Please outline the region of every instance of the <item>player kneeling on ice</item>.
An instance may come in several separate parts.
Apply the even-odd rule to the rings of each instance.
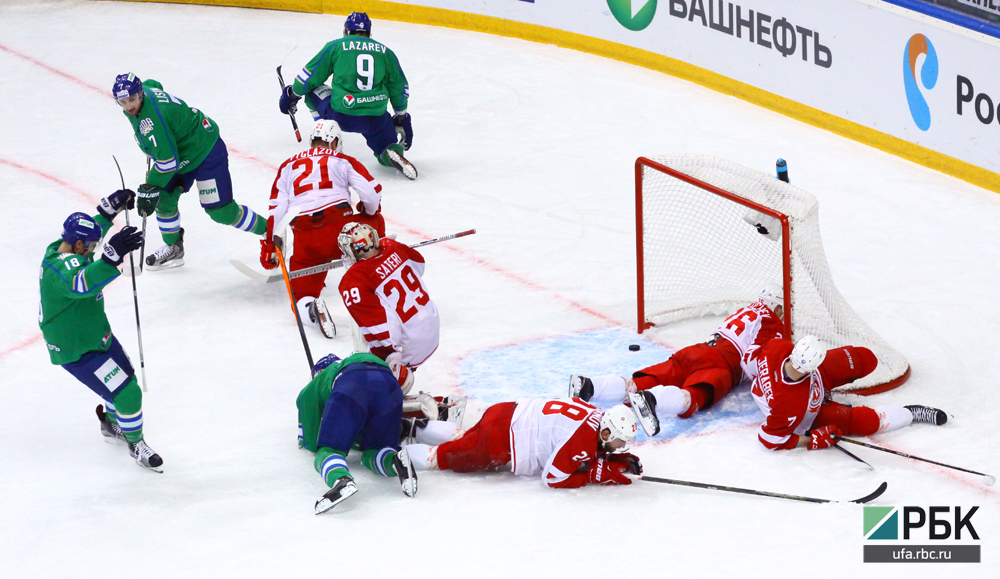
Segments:
[[[707,342],[693,345],[678,350],[665,362],[636,371],[630,379],[614,375],[593,377],[571,376],[569,386],[569,396],[589,400],[593,397],[601,399],[616,399],[620,397],[631,403],[647,435],[654,436],[660,431],[660,421],[670,417],[689,418],[697,412],[709,409],[743,380],[746,362],[753,358],[761,346],[774,338],[782,338],[783,324],[783,288],[778,285],[769,285],[761,290],[758,300],[740,309],[725,320]]]
[[[98,259],[92,257],[98,242],[111,226],[113,217],[127,206],[134,206],[135,193],[130,190],[120,190],[102,199],[98,208],[99,214],[92,217],[80,212],[71,214],[64,222],[61,238],[48,246],[41,266],[39,324],[53,364],[60,365],[104,400],[104,407],[97,406],[102,435],[109,441],[126,442],[131,455],[140,465],[159,472],[163,461],[143,440],[142,394],[129,359],[111,330],[104,306],[103,288],[121,274],[118,269],[126,254],[142,246],[142,234],[133,227],[125,227],[106,242]]]
[[[271,190],[266,234],[261,242],[261,264],[266,270],[278,267],[273,238],[275,225],[293,208],[300,212],[289,225],[294,232],[294,246],[289,265],[293,271],[327,263],[342,257],[337,238],[346,224],[352,222],[369,224],[381,236],[385,236],[385,223],[380,211],[381,186],[356,159],[341,153],[342,137],[338,124],[331,120],[320,120],[311,133],[311,148],[288,159],[280,166]],[[303,321],[319,328],[327,338],[335,338],[336,327],[320,294],[324,287],[326,272],[291,279],[291,287]],[[359,194],[358,214],[352,210],[351,187]],[[283,255],[289,256],[289,248],[282,247]]]
[[[362,452],[362,464],[374,473],[387,477],[398,477],[405,495],[412,497],[417,493],[417,477],[405,450],[400,450],[398,443],[401,430],[403,394],[395,377],[385,362],[370,354],[354,354],[343,361],[332,353],[317,362],[313,369],[313,380],[298,394],[299,446],[316,454],[314,466],[331,489],[315,503],[315,513],[321,515],[358,491],[345,459],[355,442]]]
[[[374,355],[388,363],[397,377],[405,395],[412,387],[415,369],[437,349],[439,341],[440,322],[437,308],[424,287],[422,278],[425,268],[424,258],[418,251],[391,239],[381,239],[376,231],[367,224],[349,223],[338,238],[345,263],[352,264],[341,280],[339,290],[344,303],[363,337],[364,342],[355,344],[356,349],[367,347]]]
[[[627,406],[619,405],[605,411],[577,399],[526,399],[494,405],[488,408],[479,422],[458,439],[435,446],[416,444],[406,446],[410,459],[418,469],[438,469],[459,472],[478,472],[511,463],[514,474],[528,476],[541,475],[542,483],[551,488],[577,488],[590,484],[613,485],[632,483],[626,474],[641,475],[642,467],[638,457],[626,452],[634,441],[638,430],[634,414]]]
[[[785,339],[773,339],[761,348],[748,370],[754,373],[751,394],[766,417],[758,432],[759,442],[768,450],[790,449],[804,446],[811,450],[829,448],[842,435],[866,436],[907,426],[914,422],[942,425],[947,421],[947,415],[941,410],[919,405],[901,406],[854,407],[832,401],[829,397],[832,389],[863,377],[875,370],[879,360],[868,348],[851,346],[827,350],[823,342],[814,336],[806,336],[794,343]]]

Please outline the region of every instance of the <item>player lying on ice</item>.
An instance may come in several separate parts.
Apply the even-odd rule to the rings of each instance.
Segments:
[[[435,446],[416,444],[405,446],[412,464],[419,469],[437,469],[458,472],[478,472],[511,463],[514,474],[528,476],[541,475],[542,483],[551,488],[578,488],[587,484],[626,485],[632,483],[625,473],[641,475],[642,467],[638,457],[626,452],[634,441],[638,428],[634,414],[627,406],[619,405],[605,411],[577,399],[521,399],[516,402],[499,403],[488,408],[479,422],[458,439]]]
[[[675,415],[681,418],[689,418],[697,412],[709,409],[741,382],[744,376],[744,366],[767,341],[782,336],[783,292],[781,285],[769,285],[761,290],[758,300],[739,310],[727,318],[707,342],[692,345],[678,350],[665,362],[642,369],[634,373],[630,379],[614,375],[594,377],[570,376],[569,395],[587,401],[594,397],[601,399],[613,399],[622,398],[634,408],[647,435],[654,436],[660,431],[660,421]]]
[[[373,227],[380,236],[385,236],[385,224],[380,209],[382,187],[357,160],[341,152],[343,139],[338,124],[332,120],[319,120],[311,133],[310,148],[287,159],[279,168],[271,189],[267,229],[261,242],[261,265],[270,270],[278,267],[274,241],[275,227],[291,209],[299,209],[299,215],[291,220],[290,226],[294,233],[293,251],[283,246],[283,256],[291,254],[289,269],[299,270],[341,259],[342,253],[338,245],[338,237],[347,223],[364,223]],[[336,328],[321,293],[325,286],[326,271],[292,279],[291,286],[302,321],[321,330],[324,336],[333,339],[336,335]],[[351,189],[358,194],[357,214],[353,211]]]
[[[758,433],[759,442],[768,450],[790,449],[804,446],[811,450],[826,448],[836,443],[836,438],[843,435],[864,436],[905,427],[914,422],[942,425],[947,421],[947,415],[941,410],[919,405],[901,406],[855,407],[831,401],[830,391],[867,375],[875,370],[879,360],[868,348],[851,346],[827,350],[823,342],[814,336],[806,336],[794,344],[786,339],[772,339],[760,349],[748,371],[753,373],[752,396],[766,418]]]
[[[417,493],[417,477],[405,450],[401,450],[398,443],[401,430],[403,394],[395,377],[385,362],[371,354],[356,353],[343,360],[333,354],[327,355],[314,365],[313,378],[297,397],[300,447],[316,453],[314,466],[331,489],[315,503],[315,513],[321,515],[358,491],[345,459],[351,448],[356,446],[362,453],[362,464],[371,471],[385,477],[398,477],[404,493],[411,498]]]

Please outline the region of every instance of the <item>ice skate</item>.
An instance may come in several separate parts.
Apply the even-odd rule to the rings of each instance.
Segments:
[[[166,245],[156,250],[153,254],[146,257],[146,268],[150,271],[179,267],[184,265],[184,249],[183,245],[184,229],[180,228],[180,236],[174,245]]]
[[[402,490],[406,496],[413,498],[417,491],[417,476],[406,449],[402,449],[397,452],[393,458],[393,465],[398,475]]]
[[[571,375],[569,383],[568,394],[569,398],[580,398],[587,403],[594,395],[595,391],[593,383],[590,378],[582,376]]]
[[[924,423],[933,424],[939,426],[947,423],[947,416],[945,412],[939,409],[921,405],[909,405],[904,407],[912,413],[914,423]]]
[[[107,419],[103,405],[98,405],[96,409],[96,413],[100,421],[101,433],[104,437],[106,442],[127,442],[124,434],[118,425]]]
[[[660,427],[658,418],[655,411],[656,405],[656,398],[650,391],[638,391],[637,392],[629,393],[628,397],[637,418],[647,436],[652,437],[660,432]]]
[[[402,420],[399,445],[402,446],[413,444],[417,441],[415,438],[417,429],[426,427],[429,421],[429,418],[410,418],[404,417]]]
[[[134,458],[139,465],[162,474],[162,466],[163,462],[160,456],[153,451],[143,439],[137,443],[128,445],[130,455]]]
[[[332,488],[328,491],[315,503],[314,511],[317,516],[328,511],[354,494],[358,491],[356,484],[351,476],[346,475],[337,479]]]
[[[318,324],[323,335],[332,340],[336,335],[336,327],[333,321],[323,298],[317,298],[307,306],[311,321]]]
[[[414,180],[417,178],[417,170],[403,155],[389,148],[386,152],[386,156],[392,165],[404,175],[407,179]]]
[[[458,397],[452,396],[443,398],[439,408],[439,420],[446,421],[454,423],[457,427],[461,428],[467,402],[467,397],[462,396]]]

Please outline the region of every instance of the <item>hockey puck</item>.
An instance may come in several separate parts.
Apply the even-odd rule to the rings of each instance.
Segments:
[[[640,350],[640,345],[636,344],[632,344],[629,346],[629,350],[634,352]]]

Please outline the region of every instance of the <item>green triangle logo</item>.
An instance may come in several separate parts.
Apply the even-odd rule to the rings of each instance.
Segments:
[[[607,0],[609,8],[617,21],[626,28],[632,31],[637,31],[642,30],[649,26],[655,14],[657,5],[657,0]]]
[[[894,540],[898,539],[898,513],[895,507],[864,507],[863,519],[864,527],[863,535],[869,540]]]

